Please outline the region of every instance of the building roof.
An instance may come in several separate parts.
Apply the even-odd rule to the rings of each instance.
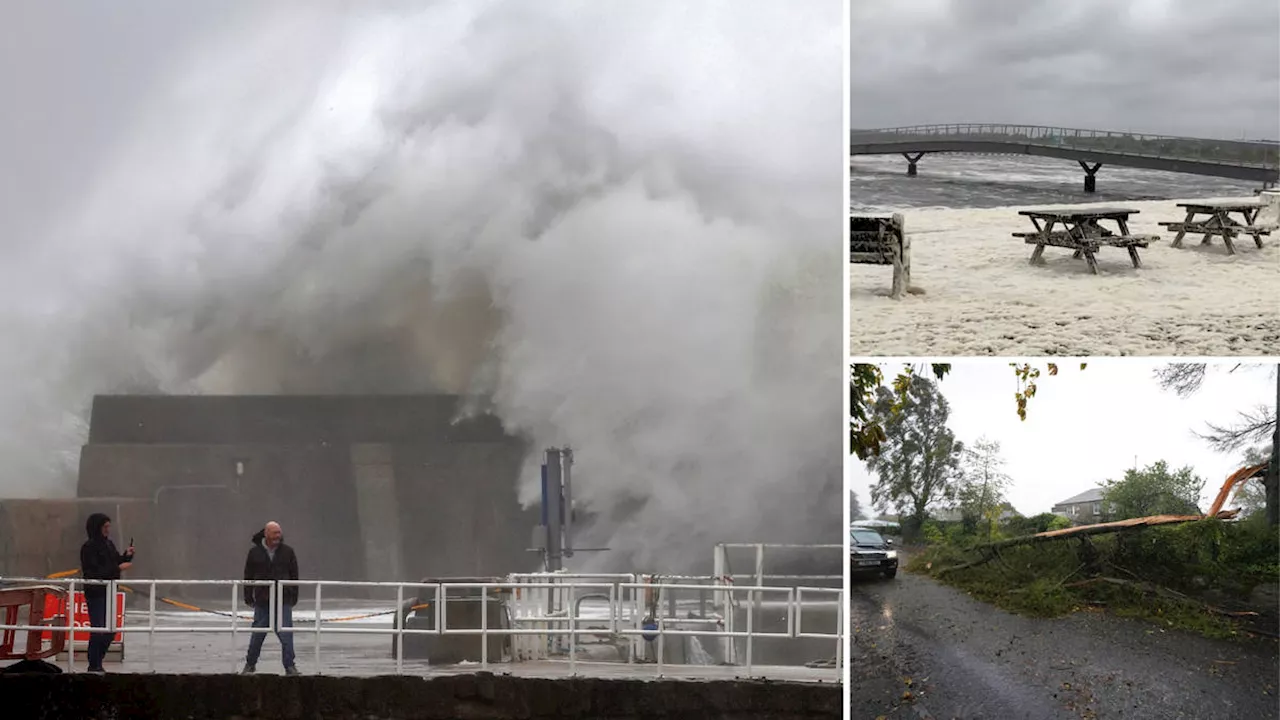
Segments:
[[[1100,486],[1091,489],[1079,494],[1058,502],[1054,506],[1073,504],[1095,502],[1102,501],[1106,490]]]

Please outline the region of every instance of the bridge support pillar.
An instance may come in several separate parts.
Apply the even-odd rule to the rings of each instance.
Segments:
[[[1084,161],[1078,161],[1080,165],[1086,174],[1084,181],[1084,192],[1088,193],[1092,193],[1096,192],[1096,172],[1103,165],[1100,163],[1095,163],[1092,167]]]
[[[907,175],[914,178],[918,174],[917,165],[920,158],[922,158],[925,153],[921,152],[916,154],[913,158],[911,154],[903,152],[903,157],[907,159],[909,164],[908,166]]]

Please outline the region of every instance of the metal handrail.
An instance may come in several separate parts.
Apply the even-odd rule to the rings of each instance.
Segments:
[[[481,603],[488,603],[493,590],[514,588],[552,590],[573,593],[583,589],[609,597],[608,631],[624,638],[657,634],[658,649],[657,675],[664,673],[663,643],[666,637],[691,635],[724,638],[745,638],[747,647],[746,675],[753,675],[751,648],[755,638],[823,638],[837,641],[837,656],[842,658],[845,626],[841,622],[836,633],[799,633],[805,593],[835,593],[839,604],[844,601],[841,588],[807,588],[802,591],[789,587],[714,585],[636,582],[634,575],[615,575],[591,581],[569,575],[557,575],[554,582],[526,576],[491,582],[382,582],[322,580],[272,581],[131,579],[127,581],[104,581],[73,578],[57,579],[0,577],[0,583],[29,582],[65,587],[69,599],[73,598],[76,588],[89,584],[108,585],[107,626],[76,626],[69,602],[65,630],[58,626],[0,625],[0,630],[28,632],[77,632],[146,633],[148,637],[148,668],[154,672],[154,637],[156,633],[230,633],[233,646],[238,632],[246,630],[252,633],[312,633],[315,637],[316,670],[322,669],[321,647],[323,634],[365,634],[396,636],[396,673],[403,673],[403,640],[406,635],[481,635],[481,667],[488,667],[488,636],[566,636],[569,640],[569,672],[576,675],[578,635],[599,635],[600,619],[580,618],[576,603],[565,614],[520,617],[520,623],[542,625],[538,627],[489,628],[488,615],[482,607],[480,628],[448,628],[449,590],[480,590]],[[747,630],[720,629],[713,621],[707,629],[683,630],[666,627],[670,624],[688,624],[691,620],[657,614],[653,619],[657,630],[643,628],[643,613],[635,612],[640,596],[657,588],[666,591],[686,590],[722,594],[727,598],[746,594]],[[169,585],[230,587],[232,601],[231,623],[174,627],[156,625],[156,587]],[[396,590],[395,619],[392,627],[327,627],[323,615],[324,588],[383,588]],[[146,625],[115,627],[115,600],[118,583],[149,589],[149,602]],[[313,628],[283,627],[282,591],[284,587],[313,588],[316,617]],[[263,628],[241,628],[239,596],[245,586],[270,586],[269,625]],[[786,595],[787,630],[775,632],[756,631],[752,618],[759,605],[759,596],[766,593]],[[404,628],[405,589],[414,589],[417,597],[431,597],[435,620],[431,629]],[[74,672],[74,643],[69,643],[66,670]],[[623,612],[629,595],[633,612]],[[582,628],[582,620],[595,624]]]
[[[1109,130],[993,123],[952,123],[892,127],[888,128],[850,130],[850,144],[866,143],[889,138],[952,138],[975,139],[980,137],[1027,145],[1103,151],[1114,154],[1169,159],[1180,159],[1245,167],[1280,168],[1280,140],[1233,140],[1174,136]]]

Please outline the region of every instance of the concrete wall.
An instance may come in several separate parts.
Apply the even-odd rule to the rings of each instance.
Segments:
[[[113,518],[113,534],[122,552],[131,534],[140,541],[151,534],[151,502],[130,498],[82,498],[65,500],[0,500],[0,575],[22,577],[44,577],[54,573],[79,568],[79,551],[87,536],[84,527],[87,516],[94,512],[104,512]],[[154,553],[140,553],[131,574],[154,572],[158,558]]]
[[[521,469],[525,451],[524,444],[469,442],[395,446],[396,493],[399,504],[401,536],[404,543],[404,570],[409,577],[486,576],[537,569],[538,555],[527,552],[537,520],[537,511],[521,512],[515,496],[515,481]]]
[[[373,443],[418,443],[426,439],[437,441],[509,441],[496,418],[484,415],[457,422],[460,398],[449,395],[384,396],[380,395],[324,396],[129,396],[96,396],[92,405],[89,444],[240,444],[245,443],[291,445]]]
[[[655,681],[584,678],[554,680],[481,674],[429,678],[387,677],[376,678],[189,675],[0,675],[0,691],[7,717],[41,720],[69,718],[130,718],[141,720],[178,717],[214,720],[343,718],[417,720],[441,720],[466,717],[476,720],[544,719],[627,720],[642,718],[703,718],[707,720],[805,720],[842,717],[841,689],[838,684],[732,681],[704,682]]]
[[[284,527],[287,541],[298,550],[303,576],[322,579],[363,579],[363,559],[358,552],[360,527],[349,453],[343,446],[232,445],[85,445],[81,455],[80,494],[132,495],[154,504],[153,535],[137,537],[139,552],[155,557],[154,576],[179,579],[240,577],[251,536],[268,520],[278,520]],[[242,478],[234,475],[237,460],[245,470]]]
[[[133,577],[239,578],[251,536],[266,520],[278,520],[299,555],[302,577],[326,579],[416,580],[426,576],[499,575],[532,568],[537,558],[526,552],[537,513],[520,511],[515,492],[526,444],[506,434],[492,416],[458,420],[458,397],[430,396],[229,396],[223,397],[101,396],[94,399],[88,443],[81,450],[78,494],[82,497],[121,497],[146,512],[145,526],[127,517],[121,543],[134,534],[140,554]],[[77,567],[85,514],[95,509],[84,503],[56,507],[36,501],[8,501],[0,517],[1,573],[42,574]]]

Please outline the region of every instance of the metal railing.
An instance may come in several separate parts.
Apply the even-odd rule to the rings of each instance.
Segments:
[[[1116,154],[1270,169],[1280,168],[1280,142],[1269,140],[1243,141],[1185,137],[1104,130],[1028,125],[984,123],[958,123],[905,126],[879,129],[850,130],[850,142],[855,145],[916,139],[989,141],[1102,152]]]
[[[843,557],[845,546],[840,544],[797,544],[775,543],[719,543],[714,547],[713,564],[713,576],[721,580],[731,582],[738,576],[732,570],[730,554],[733,550],[752,550],[754,560],[750,575],[755,585],[763,585],[766,580],[775,581],[812,581],[819,580],[842,581],[843,574],[782,574],[765,572],[766,557],[769,550],[839,551]],[[843,567],[843,562],[836,561],[834,567]]]
[[[807,591],[811,593],[830,593],[840,588],[805,587],[798,584],[824,581],[842,585],[846,547],[841,544],[740,543],[719,543],[714,546],[713,557],[713,575],[717,583],[734,585],[740,576],[745,577],[752,586],[760,587],[770,583],[787,583],[797,591],[797,598],[802,597],[801,593]],[[811,558],[823,551],[834,554],[832,566],[841,568],[840,573],[822,574],[788,574],[766,571],[767,562],[771,554],[779,555],[779,551],[801,551]],[[736,615],[734,611],[743,609],[735,601],[735,596],[729,596],[729,606],[723,610],[727,630],[732,631],[736,628]],[[747,573],[735,573],[732,561],[735,552],[749,551],[751,562]],[[729,637],[722,640],[722,652],[727,662],[736,664],[739,658],[738,647]],[[838,619],[836,635],[844,637],[843,613],[837,612]],[[837,667],[842,665],[844,649],[842,644],[836,651]],[[748,618],[755,614],[754,607],[747,611]],[[837,603],[843,597],[843,593],[837,593]],[[795,637],[809,637],[808,634]]]
[[[467,635],[480,636],[482,669],[489,666],[489,636],[506,636],[527,639],[524,645],[563,646],[571,675],[578,672],[580,637],[607,634],[632,644],[627,662],[636,663],[645,642],[656,643],[655,675],[661,676],[670,664],[664,658],[667,637],[700,636],[746,641],[745,675],[755,676],[753,644],[759,638],[814,638],[835,641],[837,678],[844,660],[844,613],[839,612],[836,633],[805,632],[802,618],[805,607],[831,603],[804,601],[804,594],[834,594],[837,609],[844,602],[841,588],[738,586],[710,577],[694,578],[702,582],[671,582],[673,575],[647,581],[630,574],[572,576],[564,573],[530,573],[492,582],[373,582],[314,580],[281,581],[133,579],[121,581],[0,577],[0,587],[16,583],[66,588],[66,617],[53,618],[60,624],[0,625],[2,631],[51,633],[106,632],[123,636],[140,633],[148,635],[147,671],[155,672],[155,634],[229,633],[234,663],[244,656],[236,644],[240,632],[314,634],[314,662],[317,673],[324,668],[323,635],[389,635],[395,637],[395,673],[404,673],[404,638],[415,635]],[[231,590],[230,612],[205,611],[230,616],[230,623],[157,625],[158,588],[173,586],[222,586]],[[323,617],[326,590],[339,588],[395,590],[394,620],[389,627],[380,625],[337,627]],[[676,617],[674,613],[656,612],[652,594],[684,591],[709,594],[717,611],[705,617]],[[107,585],[107,625],[76,625],[72,602],[76,589],[90,585]],[[147,589],[146,624],[116,626],[116,593],[119,586]],[[448,627],[448,612],[451,591],[480,591],[480,628]],[[247,586],[271,586],[268,604],[269,625],[245,628],[240,597]],[[309,594],[314,600],[314,626],[284,625],[283,588],[299,587],[299,601]],[[783,630],[761,631],[753,626],[755,612],[765,606],[761,595],[784,596],[786,619]],[[498,591],[518,596],[508,627],[490,627],[487,602]],[[429,599],[432,628],[407,628],[406,589],[414,592],[409,598]],[[604,618],[583,617],[578,599],[592,594],[606,601],[608,610]],[[732,608],[746,608],[746,630],[734,629]],[[74,673],[75,642],[67,642],[66,669]],[[513,652],[512,660],[550,658],[553,652],[522,659]],[[127,620],[140,614],[130,611]],[[720,610],[730,619],[726,624]]]

